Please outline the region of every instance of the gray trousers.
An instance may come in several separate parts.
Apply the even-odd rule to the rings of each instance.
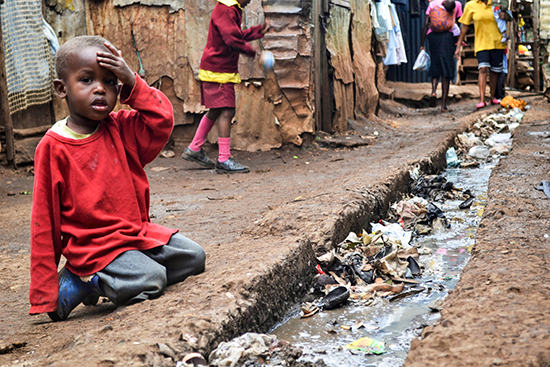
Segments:
[[[201,246],[180,234],[175,233],[166,245],[144,251],[134,250],[126,251],[118,256],[102,270],[97,272],[100,286],[107,298],[117,306],[131,304],[158,297],[162,294],[166,286],[185,280],[189,276],[198,274],[204,271],[206,255]]]

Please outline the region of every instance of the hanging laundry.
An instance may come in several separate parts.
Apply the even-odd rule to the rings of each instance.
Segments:
[[[395,5],[390,3],[389,5],[390,15],[392,23],[392,27],[389,31],[389,40],[387,46],[387,52],[386,56],[383,61],[384,65],[400,65],[407,62],[406,52],[402,36],[399,19],[396,10]]]

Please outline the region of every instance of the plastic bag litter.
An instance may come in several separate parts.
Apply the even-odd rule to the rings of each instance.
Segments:
[[[523,117],[524,113],[518,108],[514,108],[505,116],[507,116],[514,119],[519,123],[520,123]]]
[[[457,138],[461,145],[468,147],[472,147],[472,146],[481,144],[481,142],[479,138],[474,135],[476,134],[470,133],[472,132],[468,133],[464,132],[464,133],[458,135]]]
[[[484,143],[490,147],[492,147],[499,144],[511,145],[512,143],[511,133],[503,133],[497,134],[499,133],[494,133],[487,139],[486,139]]]
[[[382,341],[378,341],[373,339],[369,337],[363,337],[345,346],[349,349],[360,350],[372,354],[381,354],[386,353],[385,348],[385,343]]]
[[[395,277],[402,278],[405,274],[409,265],[408,261],[404,261],[399,258],[397,250],[393,252],[381,259],[379,263],[378,268],[382,273]]]
[[[474,146],[468,151],[468,155],[474,158],[479,159],[486,159],[489,157],[490,153],[489,149],[487,147],[483,146]]]
[[[516,99],[511,96],[507,96],[502,99],[500,103],[502,107],[509,108],[517,108],[521,110],[524,110],[527,105],[527,101],[526,103],[525,101],[520,99]]]
[[[422,71],[429,71],[431,62],[431,60],[429,55],[425,50],[421,50],[418,56],[417,57],[413,67],[413,70]]]
[[[392,223],[385,225],[378,223],[371,223],[372,232],[373,234],[379,231],[387,235],[391,239],[396,240],[401,246],[403,248],[407,249],[411,247],[409,243],[411,239],[412,232],[408,231],[404,231],[400,225],[396,223]]]

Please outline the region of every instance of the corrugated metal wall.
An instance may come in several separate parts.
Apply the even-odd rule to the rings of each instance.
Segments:
[[[414,83],[429,82],[430,80],[427,72],[414,71],[413,66],[419,51],[421,35],[425,19],[425,11],[428,5],[424,5],[420,16],[412,17],[409,12],[402,11],[403,6],[397,6],[397,11],[401,25],[401,29],[408,62],[399,66],[393,65],[388,67],[386,78],[387,80]]]

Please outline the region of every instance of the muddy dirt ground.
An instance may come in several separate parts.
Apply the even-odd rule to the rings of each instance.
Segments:
[[[477,117],[496,110],[496,107],[475,111],[475,101],[465,100],[452,105],[453,111],[442,115],[436,108],[413,109],[392,101],[383,101],[379,121],[358,120],[346,136],[320,136],[306,140],[302,147],[284,147],[270,152],[234,152],[234,157],[252,168],[248,175],[219,175],[180,159],[181,148],[174,158],[158,158],[147,169],[151,185],[151,220],[173,228],[202,245],[207,253],[207,271],[167,289],[163,297],[131,306],[116,308],[105,299],[98,306],[77,306],[67,321],[53,324],[46,315],[28,316],[29,220],[30,220],[33,176],[31,167],[0,167],[0,366],[174,366],[187,353],[195,350],[207,355],[219,343],[248,331],[266,332],[309,287],[314,273],[315,257],[343,240],[349,232],[362,230],[370,220],[377,220],[399,193],[408,190],[408,170],[418,164],[424,173],[433,173],[445,167],[445,152],[455,135],[464,131]],[[406,366],[550,365],[543,355],[540,357],[534,351],[548,351],[548,200],[532,186],[548,178],[550,148],[528,145],[535,142],[529,131],[521,130],[520,139],[527,148],[517,149],[494,171],[499,180],[491,180],[489,203],[478,236],[483,236],[483,244],[476,244],[474,255],[457,289],[447,300],[441,323],[424,331],[423,341],[414,341]],[[533,107],[525,116],[525,122],[532,121],[541,134],[548,132],[549,105],[540,98],[527,98]],[[207,149],[212,157],[217,156],[215,146]],[[547,362],[536,364],[537,357]]]

